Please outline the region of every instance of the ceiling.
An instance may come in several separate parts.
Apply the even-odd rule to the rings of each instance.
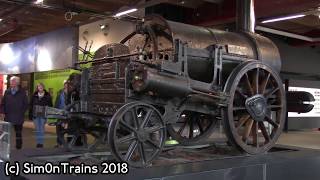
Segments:
[[[121,9],[128,7],[136,7],[143,8],[155,5],[161,3],[174,4],[180,6],[186,10],[184,15],[187,23],[205,26],[218,26],[224,24],[233,23],[235,20],[235,0],[150,0],[147,2],[140,0],[52,0],[44,0],[44,4],[40,6],[33,3],[36,0],[0,0],[0,18],[3,19],[0,23],[0,43],[12,42],[24,39],[36,35],[63,27],[92,22],[113,14]],[[320,7],[320,0],[255,0],[255,11],[258,24],[264,19],[313,10]],[[310,15],[302,18],[263,24],[263,26],[307,36],[314,37],[320,37],[320,20],[318,16]],[[68,21],[65,18],[66,12],[73,12],[72,20]]]
[[[255,0],[255,5],[256,25],[304,36],[314,38],[320,38],[320,11],[316,12],[320,5],[320,1],[318,0]],[[218,6],[202,6],[198,7],[196,11],[190,13],[190,19],[188,23],[193,24],[204,26],[210,26],[221,27],[219,26],[225,27],[226,24],[234,23],[235,19],[235,10],[236,12],[235,0],[225,0]],[[314,12],[304,17],[295,19],[262,24],[261,22],[264,20],[287,16],[289,15],[298,14],[305,12],[310,12],[310,11]],[[308,42],[303,42],[300,40],[295,40],[291,39],[292,44],[297,45],[304,45],[319,44],[319,41],[310,43]]]
[[[0,18],[3,19],[0,23],[0,43],[17,41],[29,37],[42,33],[54,30],[66,26],[73,26],[71,25],[86,23],[98,20],[105,16],[110,15],[122,7],[127,6],[132,6],[136,4],[138,0],[66,0],[44,0],[44,5],[35,5],[32,0],[0,0]],[[66,12],[70,12],[74,12],[71,22],[65,19]]]

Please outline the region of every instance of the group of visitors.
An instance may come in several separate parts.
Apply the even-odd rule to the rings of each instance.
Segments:
[[[53,107],[52,98],[49,92],[47,92],[43,83],[39,83],[37,84],[35,92],[33,93],[29,104],[28,102],[28,98],[25,91],[20,86],[20,78],[16,76],[10,77],[10,86],[5,92],[1,102],[1,111],[4,115],[4,120],[11,123],[14,127],[16,138],[16,149],[21,149],[23,144],[22,137],[22,131],[26,112],[27,112],[29,108],[29,119],[33,121],[35,129],[36,139],[36,148],[42,148],[44,143],[45,130],[45,126],[47,119],[43,115],[43,113],[34,113],[38,111],[34,108],[43,108],[46,106]],[[55,103],[55,107],[61,109],[65,108],[68,90],[68,83],[64,81],[64,88],[58,92],[57,97]],[[61,141],[57,138],[57,144],[61,146]]]

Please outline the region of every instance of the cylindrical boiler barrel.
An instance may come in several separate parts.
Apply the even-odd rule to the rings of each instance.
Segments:
[[[227,51],[231,49],[236,49],[236,51],[231,52],[244,57],[261,61],[269,65],[275,69],[275,70],[280,71],[281,67],[281,63],[280,56],[278,49],[274,43],[267,38],[257,34],[248,32],[230,32],[209,28],[190,25],[176,22],[168,21],[164,19],[159,16],[151,16],[145,18],[145,26],[149,29],[148,33],[152,31],[150,36],[152,37],[157,36],[158,38],[156,43],[155,43],[158,48],[152,48],[155,49],[175,49],[174,42],[177,39],[188,44],[188,47],[199,49],[204,49],[210,46],[215,45],[220,45],[226,47]],[[142,40],[138,38],[136,43],[130,42],[136,47],[132,47],[129,49],[135,49],[142,44],[138,42]]]

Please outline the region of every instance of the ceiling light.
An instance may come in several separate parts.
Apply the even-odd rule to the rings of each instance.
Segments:
[[[0,62],[5,65],[8,65],[15,61],[16,56],[15,58],[15,54],[12,48],[11,49],[11,44],[3,44],[0,49]]]
[[[115,15],[114,16],[114,17],[118,17],[134,12],[138,10],[139,9],[134,8],[133,9],[125,10],[127,11],[120,12]]]
[[[45,71],[52,70],[52,61],[50,53],[47,49],[43,48],[39,48],[38,52],[37,61],[37,70],[41,71]]]
[[[35,4],[39,4],[43,3],[43,0],[37,0],[33,3]]]
[[[298,15],[294,15],[288,16],[277,18],[272,19],[268,20],[262,21],[262,23],[267,23],[280,21],[292,19],[299,18],[306,16],[305,14],[300,14]]]
[[[100,29],[105,29],[106,25],[102,24],[100,25]]]
[[[0,23],[3,19],[0,18]]]

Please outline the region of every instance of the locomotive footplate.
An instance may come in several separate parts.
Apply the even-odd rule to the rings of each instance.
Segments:
[[[94,175],[23,175],[26,179],[35,180],[45,179],[49,180],[54,179],[97,179],[153,179],[187,179],[185,180],[199,178],[204,180],[209,179],[265,180],[276,180],[289,179],[293,180],[310,179],[320,179],[320,173],[318,169],[320,163],[320,150],[305,149],[285,146],[277,146],[271,149],[268,153],[260,155],[248,155],[240,153],[223,145],[217,145],[215,146],[181,147],[170,147],[163,151],[158,159],[153,162],[152,166],[145,168],[129,168],[129,173],[125,175],[104,175],[100,174]],[[25,161],[32,162],[36,164],[47,162],[58,163],[56,162],[66,161],[72,164],[78,164],[82,163],[89,164],[98,164],[103,161],[112,162],[113,158],[108,151],[89,153],[66,153],[59,149],[51,150],[31,150],[17,151],[13,153],[14,155],[12,161]]]

